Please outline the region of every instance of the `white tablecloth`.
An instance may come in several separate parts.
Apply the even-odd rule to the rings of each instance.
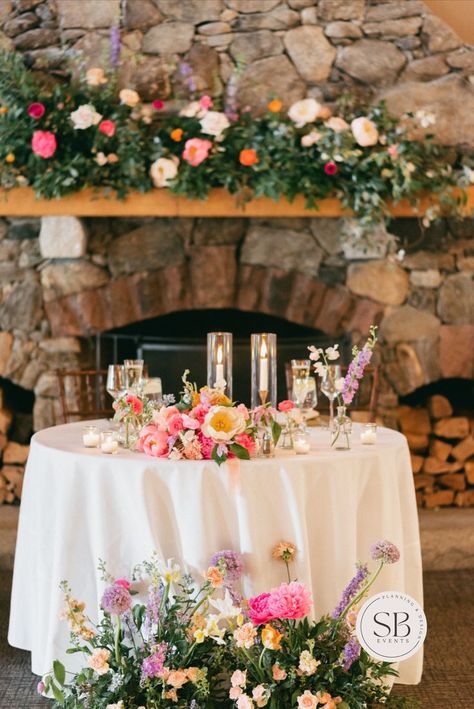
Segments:
[[[385,568],[373,589],[404,591],[422,603],[421,560],[417,514],[408,448],[404,436],[394,431],[379,428],[376,446],[361,446],[356,426],[351,451],[333,451],[328,444],[328,432],[319,428],[312,433],[312,452],[305,456],[279,450],[275,458],[243,461],[234,472],[209,461],[185,462],[148,458],[144,454],[122,450],[114,457],[82,446],[82,423],[48,428],[34,435],[24,481],[14,574],[9,635],[9,644],[32,652],[32,671],[40,675],[50,670],[54,658],[62,659],[70,669],[77,669],[80,656],[64,654],[68,643],[68,626],[57,618],[63,601],[58,582],[67,578],[76,597],[85,601],[89,615],[96,619],[103,585],[95,572],[98,558],[105,559],[113,576],[128,576],[133,566],[148,557],[155,548],[164,558],[174,557],[191,572],[204,572],[213,552],[227,547],[243,553],[247,574],[242,588],[247,595],[263,592],[285,580],[284,565],[270,558],[273,544],[281,540],[294,541],[299,551],[291,572],[312,589],[316,614],[332,611],[344,587],[353,574],[355,561],[368,559],[371,543],[385,537],[401,548],[401,562]],[[422,652],[400,664],[400,682],[417,683],[421,677]]]

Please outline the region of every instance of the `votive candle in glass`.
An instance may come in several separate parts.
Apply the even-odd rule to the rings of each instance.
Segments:
[[[296,431],[293,435],[293,449],[296,454],[308,454],[310,450],[310,444],[306,432],[302,431]]]
[[[226,332],[212,332],[207,334],[207,383],[208,387],[222,390],[226,396],[232,399],[232,352],[233,338],[232,333]]]
[[[84,427],[83,432],[82,441],[83,439],[83,445],[88,448],[97,448],[100,444],[100,433],[98,427],[92,425]]]
[[[117,453],[119,445],[116,436],[116,432],[112,430],[102,431],[101,437],[101,441],[100,446],[103,453],[108,454],[113,454]]]
[[[362,444],[367,445],[372,445],[376,443],[377,437],[377,424],[373,423],[368,423],[363,426],[363,429],[360,435],[360,439]]]

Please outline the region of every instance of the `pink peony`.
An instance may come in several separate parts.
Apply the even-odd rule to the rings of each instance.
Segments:
[[[111,120],[104,120],[99,123],[98,130],[102,133],[108,137],[113,137],[115,133],[116,128],[116,124]]]
[[[214,441],[210,438],[205,436],[200,430],[197,435],[201,446],[202,457],[207,460],[210,460],[212,455],[212,451],[215,445]]]
[[[278,405],[278,410],[281,412],[288,412],[294,408],[295,408],[295,403],[290,400],[282,400]]]
[[[251,620],[255,625],[265,624],[269,621],[274,620],[276,616],[271,611],[269,607],[269,603],[271,595],[270,593],[264,593],[248,600],[248,605],[249,609],[248,613]]]
[[[184,429],[183,416],[179,413],[174,415],[168,419],[168,428],[169,432],[172,436],[176,436],[178,433]]]
[[[35,119],[40,119],[44,114],[46,109],[43,103],[35,102],[30,104],[27,110],[29,116]]]
[[[169,448],[168,443],[168,432],[161,430],[154,424],[149,424],[142,429],[137,447],[141,451],[150,456],[157,457],[167,457]]]
[[[54,133],[47,131],[34,131],[32,139],[32,149],[35,154],[45,159],[52,157],[56,151],[57,143]]]
[[[132,406],[133,412],[135,415],[139,415],[142,413],[143,409],[143,402],[137,397],[133,395],[128,395],[126,398],[126,403]]]
[[[127,590],[129,590],[131,586],[130,582],[128,580],[121,578],[119,579],[114,580],[113,584],[121,586]]]
[[[248,452],[251,457],[256,454],[256,444],[253,438],[249,435],[245,433],[242,433],[235,436],[235,442],[240,445],[247,449]]]
[[[198,138],[193,138],[186,141],[184,150],[182,156],[191,166],[199,166],[208,156],[209,152],[212,147],[212,143],[211,141]]]
[[[268,608],[273,618],[284,619],[297,619],[305,617],[309,613],[312,603],[311,595],[303,583],[296,582],[282,583],[279,587],[272,589],[268,601]]]

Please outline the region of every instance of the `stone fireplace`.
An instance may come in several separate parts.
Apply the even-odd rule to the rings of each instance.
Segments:
[[[415,220],[395,219],[381,246],[379,233],[367,243],[350,239],[352,224],[349,220],[320,218],[264,219],[149,218],[142,219],[51,217],[39,219],[5,219],[0,222],[0,272],[3,284],[0,311],[0,377],[30,393],[34,430],[59,422],[55,368],[81,366],[94,362],[95,336],[174,313],[216,311],[271,316],[309,333],[335,339],[348,336],[353,344],[362,342],[371,323],[379,324],[380,342],[377,355],[381,368],[379,417],[387,426],[400,426],[411,438],[421,502],[453,483],[464,496],[445,494],[432,498],[435,504],[474,503],[472,492],[457,479],[441,476],[469,471],[469,481],[472,485],[472,462],[455,466],[456,457],[441,474],[430,473],[432,442],[439,418],[426,423],[426,415],[418,413],[407,423],[407,405],[424,411],[438,384],[455,379],[467,385],[473,375],[474,325],[474,292],[472,286],[474,220],[456,221],[446,220],[425,232]],[[11,438],[15,397],[10,396],[3,407],[0,424],[4,449]],[[472,403],[459,413],[467,420],[449,441],[452,449],[470,435]],[[429,392],[418,400],[408,398],[416,391]],[[158,325],[156,335],[166,335],[166,317],[161,332]]]

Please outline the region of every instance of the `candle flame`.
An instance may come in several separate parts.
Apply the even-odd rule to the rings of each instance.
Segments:
[[[267,358],[267,348],[266,339],[262,339],[262,342],[260,354],[260,358],[263,359]]]

